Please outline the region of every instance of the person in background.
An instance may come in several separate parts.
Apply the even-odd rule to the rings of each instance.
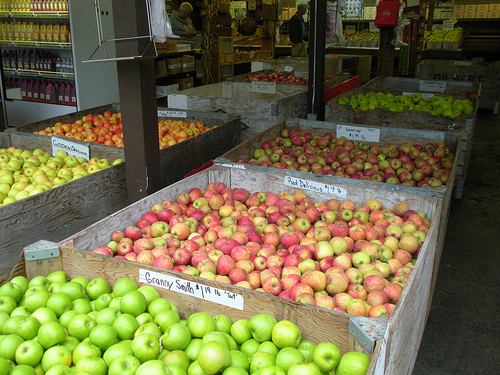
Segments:
[[[176,12],[172,12],[170,19],[172,30],[173,33],[181,37],[191,37],[196,34],[196,30],[194,29],[192,21],[190,17],[193,11],[193,8],[191,4],[187,2],[183,2],[179,7],[179,10]]]
[[[306,6],[303,4],[299,4],[297,7],[296,13],[290,18],[288,26],[289,26],[289,36],[292,47],[291,52],[291,57],[307,56],[307,47],[305,41],[309,40],[308,39],[308,35],[303,17],[306,12]]]

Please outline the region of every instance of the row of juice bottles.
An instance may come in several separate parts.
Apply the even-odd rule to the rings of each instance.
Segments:
[[[21,94],[22,100],[50,103],[53,104],[69,105],[76,106],[76,88],[74,83],[69,83],[52,81],[48,81],[40,79],[29,79],[7,78],[6,81],[6,89],[15,88],[21,88]]]
[[[68,0],[0,0],[0,12],[68,12]]]
[[[30,41],[39,42],[62,43],[71,43],[71,37],[69,25],[65,23],[55,23],[21,22],[0,22],[0,31],[1,39],[5,41]]]
[[[56,55],[49,51],[27,50],[21,49],[23,50],[4,50],[1,55],[2,59],[2,65],[4,69],[19,69],[39,71],[44,71],[62,73],[74,73],[73,59],[69,57],[61,57]]]

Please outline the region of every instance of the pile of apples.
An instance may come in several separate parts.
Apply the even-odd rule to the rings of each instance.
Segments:
[[[383,207],[380,201],[371,199],[357,206],[352,201],[331,199],[326,202],[313,202],[301,189],[291,192],[256,192],[252,194],[244,188],[230,188],[221,182],[209,184],[205,189],[195,188],[179,194],[176,201],[166,200],[153,206],[135,223],[112,232],[109,244],[92,249],[95,253],[150,265],[270,294],[291,300],[323,307],[355,315],[373,317],[384,314],[391,314],[407,282],[430,226],[430,221],[424,213],[411,210],[407,202],[398,202],[393,208]]]
[[[332,134],[327,131],[323,136],[315,135],[308,131],[283,129],[278,137],[272,140],[267,140],[262,143],[260,148],[254,150],[250,158],[237,160],[238,163],[256,165],[307,172],[323,175],[328,175],[395,184],[414,187],[428,187],[445,185],[449,180],[454,160],[454,156],[443,142],[431,143],[423,145],[408,142],[400,145],[390,143],[381,145],[348,140],[344,137],[334,138]]]
[[[0,149],[0,207],[21,199],[37,194],[108,167],[119,163],[124,160],[118,159],[111,163],[106,159],[92,158],[88,161],[83,158],[76,158],[72,156],[68,156],[65,151],[58,150],[53,157],[47,152],[37,148],[33,152],[13,147]]]
[[[286,72],[282,71],[270,72],[265,71],[260,73],[250,74],[246,77],[248,81],[262,81],[266,82],[289,83],[301,84],[308,85],[308,77],[297,76],[292,72]],[[329,76],[325,76],[325,82],[333,81],[336,77]]]
[[[233,322],[224,314],[212,316],[204,312],[196,312],[183,319],[177,307],[160,296],[159,291],[148,285],[140,286],[130,278],[119,278],[113,287],[103,278],[89,279],[81,275],[70,279],[64,271],[56,271],[46,276],[37,276],[28,281],[24,276],[17,276],[0,288],[0,375],[66,375],[70,374],[115,375],[184,375],[188,374],[261,375],[318,375],[335,371],[339,374],[366,374],[371,359],[361,352],[348,352],[343,355],[335,344],[328,342],[314,343],[304,339],[298,325],[288,320],[277,321],[272,315],[262,313],[247,319],[240,319]]]
[[[42,130],[33,132],[35,134],[51,136],[56,135],[78,140],[123,148],[124,146],[121,117],[121,112],[113,113],[107,111],[103,114],[96,115],[88,114],[70,124],[58,122],[51,127],[48,127]],[[160,150],[193,137],[211,129],[199,121],[190,123],[181,120],[167,119],[158,121],[159,144]]]
[[[340,105],[348,105],[355,110],[368,111],[380,108],[386,109],[392,112],[413,111],[423,111],[431,113],[434,116],[438,116],[454,118],[463,115],[471,115],[474,111],[474,104],[468,99],[456,99],[451,96],[433,96],[423,100],[422,93],[416,93],[412,95],[395,95],[385,92],[370,92],[365,95],[361,94],[357,94],[342,96],[336,101]]]

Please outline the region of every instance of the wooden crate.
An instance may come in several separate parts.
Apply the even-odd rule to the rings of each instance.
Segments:
[[[241,123],[249,127],[248,134],[252,136],[261,132],[280,121],[294,117],[305,118],[307,111],[307,85],[276,85],[276,93],[264,93],[252,92],[252,85],[248,82],[235,82],[227,81],[184,90],[180,93],[169,95],[169,106],[173,108],[188,109],[197,109],[205,111],[221,110],[228,113],[241,115]]]
[[[125,164],[121,163],[116,165],[48,190],[42,193],[0,207],[0,236],[1,240],[0,249],[1,256],[0,265],[0,285],[4,282],[23,249],[27,245],[42,237],[52,241],[59,241],[87,227],[97,221],[126,206],[127,202],[125,174]],[[39,148],[51,153],[52,147],[49,140],[43,138],[0,132],[0,147],[4,148],[12,146],[31,151]],[[90,148],[90,157],[105,158],[112,161],[118,158],[116,154],[105,148]]]
[[[202,133],[197,136],[160,150],[161,181],[162,185],[166,186],[181,179],[187,174],[207,162],[214,159],[238,144],[241,140],[241,127],[239,117],[228,114],[195,110],[181,111],[171,110],[167,108],[158,108],[159,119],[165,119],[167,114],[175,113],[177,117],[167,117],[181,119],[191,122],[201,121],[207,126],[213,128],[209,131]],[[41,139],[50,146],[50,137],[31,133],[53,125],[57,122],[70,123],[88,114],[98,115],[108,110],[116,112],[121,109],[117,103],[81,111],[76,113],[58,117],[23,126],[9,131],[13,134],[24,134],[28,145],[31,139]],[[124,149],[111,146],[90,143],[90,150],[105,150],[106,154],[112,155],[114,159],[125,158]],[[26,136],[28,132],[30,137]],[[88,142],[81,142],[87,144]]]
[[[406,200],[413,209],[425,212],[433,222],[423,245],[413,272],[393,313],[388,319],[383,341],[376,341],[375,350],[380,350],[380,355],[372,365],[378,367],[368,372],[372,374],[379,373],[396,374],[411,373],[416,357],[432,296],[431,289],[439,230],[443,230],[441,221],[443,205],[441,198],[408,193],[396,190],[392,192],[383,189],[369,188],[344,183],[337,185],[348,190],[347,198],[356,204],[360,204],[370,198],[378,199],[387,207],[392,207],[397,201]],[[205,187],[208,183],[221,181],[231,188],[243,187],[252,192],[258,191],[291,192],[297,187],[286,185],[283,176],[278,174],[218,166],[214,166],[174,184],[123,209],[59,243],[61,248],[70,247],[80,250],[89,250],[108,242],[112,231],[139,220],[143,213],[149,210],[152,205],[167,199],[176,199],[179,193],[188,191],[195,187]],[[247,310],[274,313],[280,318],[289,319],[300,324],[305,336],[319,340],[335,338],[342,351],[354,347],[348,334],[343,330],[336,326],[334,322],[341,318],[352,318],[351,316],[322,308],[302,305],[269,295],[181,274],[175,272],[156,269],[134,263],[102,257],[93,268],[92,277],[110,273],[122,275],[138,280],[139,269],[153,270],[203,285],[219,288],[243,296]],[[215,305],[204,300],[163,290],[164,296],[185,311],[195,311],[201,307],[208,310]],[[306,194],[314,201],[325,201],[333,195],[305,189]],[[235,311],[230,307],[224,307],[224,313],[232,317],[236,316],[245,317],[245,311]],[[259,300],[257,310],[252,306],[253,300]],[[325,182],[311,177],[310,181]],[[84,262],[80,260],[75,262],[80,266]],[[76,273],[71,271],[71,275],[77,275],[81,268]],[[107,266],[103,266],[103,262],[109,262]]]
[[[500,87],[499,83],[500,77],[500,62],[490,62],[442,60],[433,60],[424,60],[419,63],[417,67],[417,76],[422,79],[455,81],[466,82],[480,82],[482,91],[481,97],[479,101],[479,107],[482,108],[492,110],[496,113],[498,113],[500,94]]]

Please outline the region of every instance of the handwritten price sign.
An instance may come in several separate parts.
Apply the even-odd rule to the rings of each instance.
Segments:
[[[251,84],[251,91],[255,93],[272,94],[276,94],[276,82],[270,82],[252,81]]]
[[[420,80],[419,85],[419,90],[421,91],[442,92],[446,91],[446,81],[436,81],[424,80]]]
[[[337,138],[338,138],[343,136],[349,140],[364,141],[375,143],[378,143],[380,140],[380,129],[376,128],[362,127],[346,125],[341,125],[337,125],[336,134]]]
[[[183,279],[160,273],[143,269],[139,269],[139,282],[169,290],[219,304],[240,310],[243,310],[244,304],[244,299],[242,295]]]
[[[343,198],[347,198],[347,190],[343,188],[330,185],[313,181],[302,179],[289,176],[286,176],[284,180],[284,185],[309,190],[317,192],[322,193],[333,195]]]
[[[187,113],[185,111],[181,111],[163,110],[159,110],[158,113],[158,117],[175,118],[185,118],[187,117]]]

